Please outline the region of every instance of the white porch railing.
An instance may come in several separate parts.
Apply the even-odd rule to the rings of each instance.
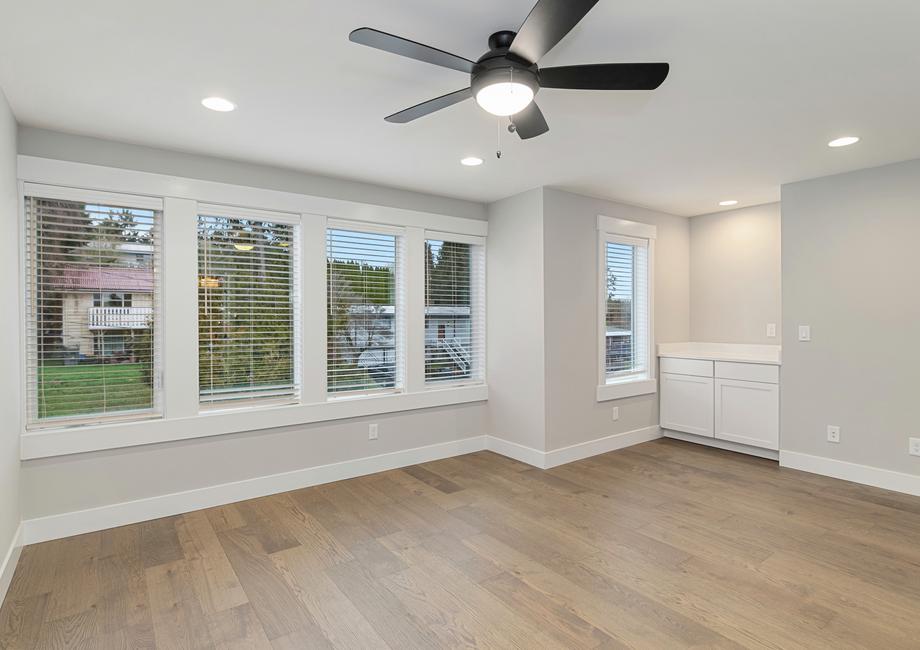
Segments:
[[[89,311],[89,330],[122,329],[146,329],[150,327],[153,311],[152,307],[91,307]]]

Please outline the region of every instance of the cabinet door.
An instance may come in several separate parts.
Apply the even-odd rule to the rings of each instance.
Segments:
[[[774,384],[728,379],[716,379],[715,394],[715,438],[773,450],[778,450],[779,420],[779,386]]]
[[[709,437],[713,437],[713,378],[661,373],[661,389],[660,424],[662,428]]]

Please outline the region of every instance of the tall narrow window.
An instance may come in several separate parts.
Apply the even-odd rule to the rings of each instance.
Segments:
[[[652,363],[651,273],[653,248],[656,231],[654,226],[599,216],[600,242],[600,372],[599,399],[613,399],[656,391]]]
[[[636,375],[645,375],[648,371],[648,304],[647,271],[648,267],[647,244],[637,241],[608,237],[605,248],[606,254],[606,351],[605,358],[607,379],[615,379]]]
[[[229,407],[260,404],[288,403],[299,399],[297,322],[298,312],[296,227],[289,224],[208,214],[198,218],[199,284],[199,391],[201,405],[207,407]]]
[[[68,199],[26,195],[27,331],[27,424],[30,428],[73,424],[91,424],[117,419],[148,417],[159,414],[158,295],[158,262],[161,213],[157,201],[136,197],[92,196],[79,190],[67,191],[55,188],[48,193]]]
[[[380,229],[358,230],[330,227],[327,233],[327,389],[330,394],[394,390],[402,387],[402,303],[399,286],[401,236]]]
[[[484,377],[484,355],[485,351],[483,283],[484,277],[484,258],[482,245],[438,239],[426,239],[425,246],[426,277],[425,284],[425,380],[428,384],[481,381]]]

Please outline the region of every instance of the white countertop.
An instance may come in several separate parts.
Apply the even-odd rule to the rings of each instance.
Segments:
[[[695,342],[682,342],[680,343],[664,343],[658,344],[658,356],[662,357],[755,363],[781,365],[781,346],[775,345],[735,344]]]

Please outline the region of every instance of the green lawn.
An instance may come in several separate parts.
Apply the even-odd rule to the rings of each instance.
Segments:
[[[143,380],[144,363],[126,363],[122,364],[103,364],[68,366],[45,366],[40,368],[38,380],[38,410],[40,418],[45,418],[150,408],[152,404],[152,389]]]

